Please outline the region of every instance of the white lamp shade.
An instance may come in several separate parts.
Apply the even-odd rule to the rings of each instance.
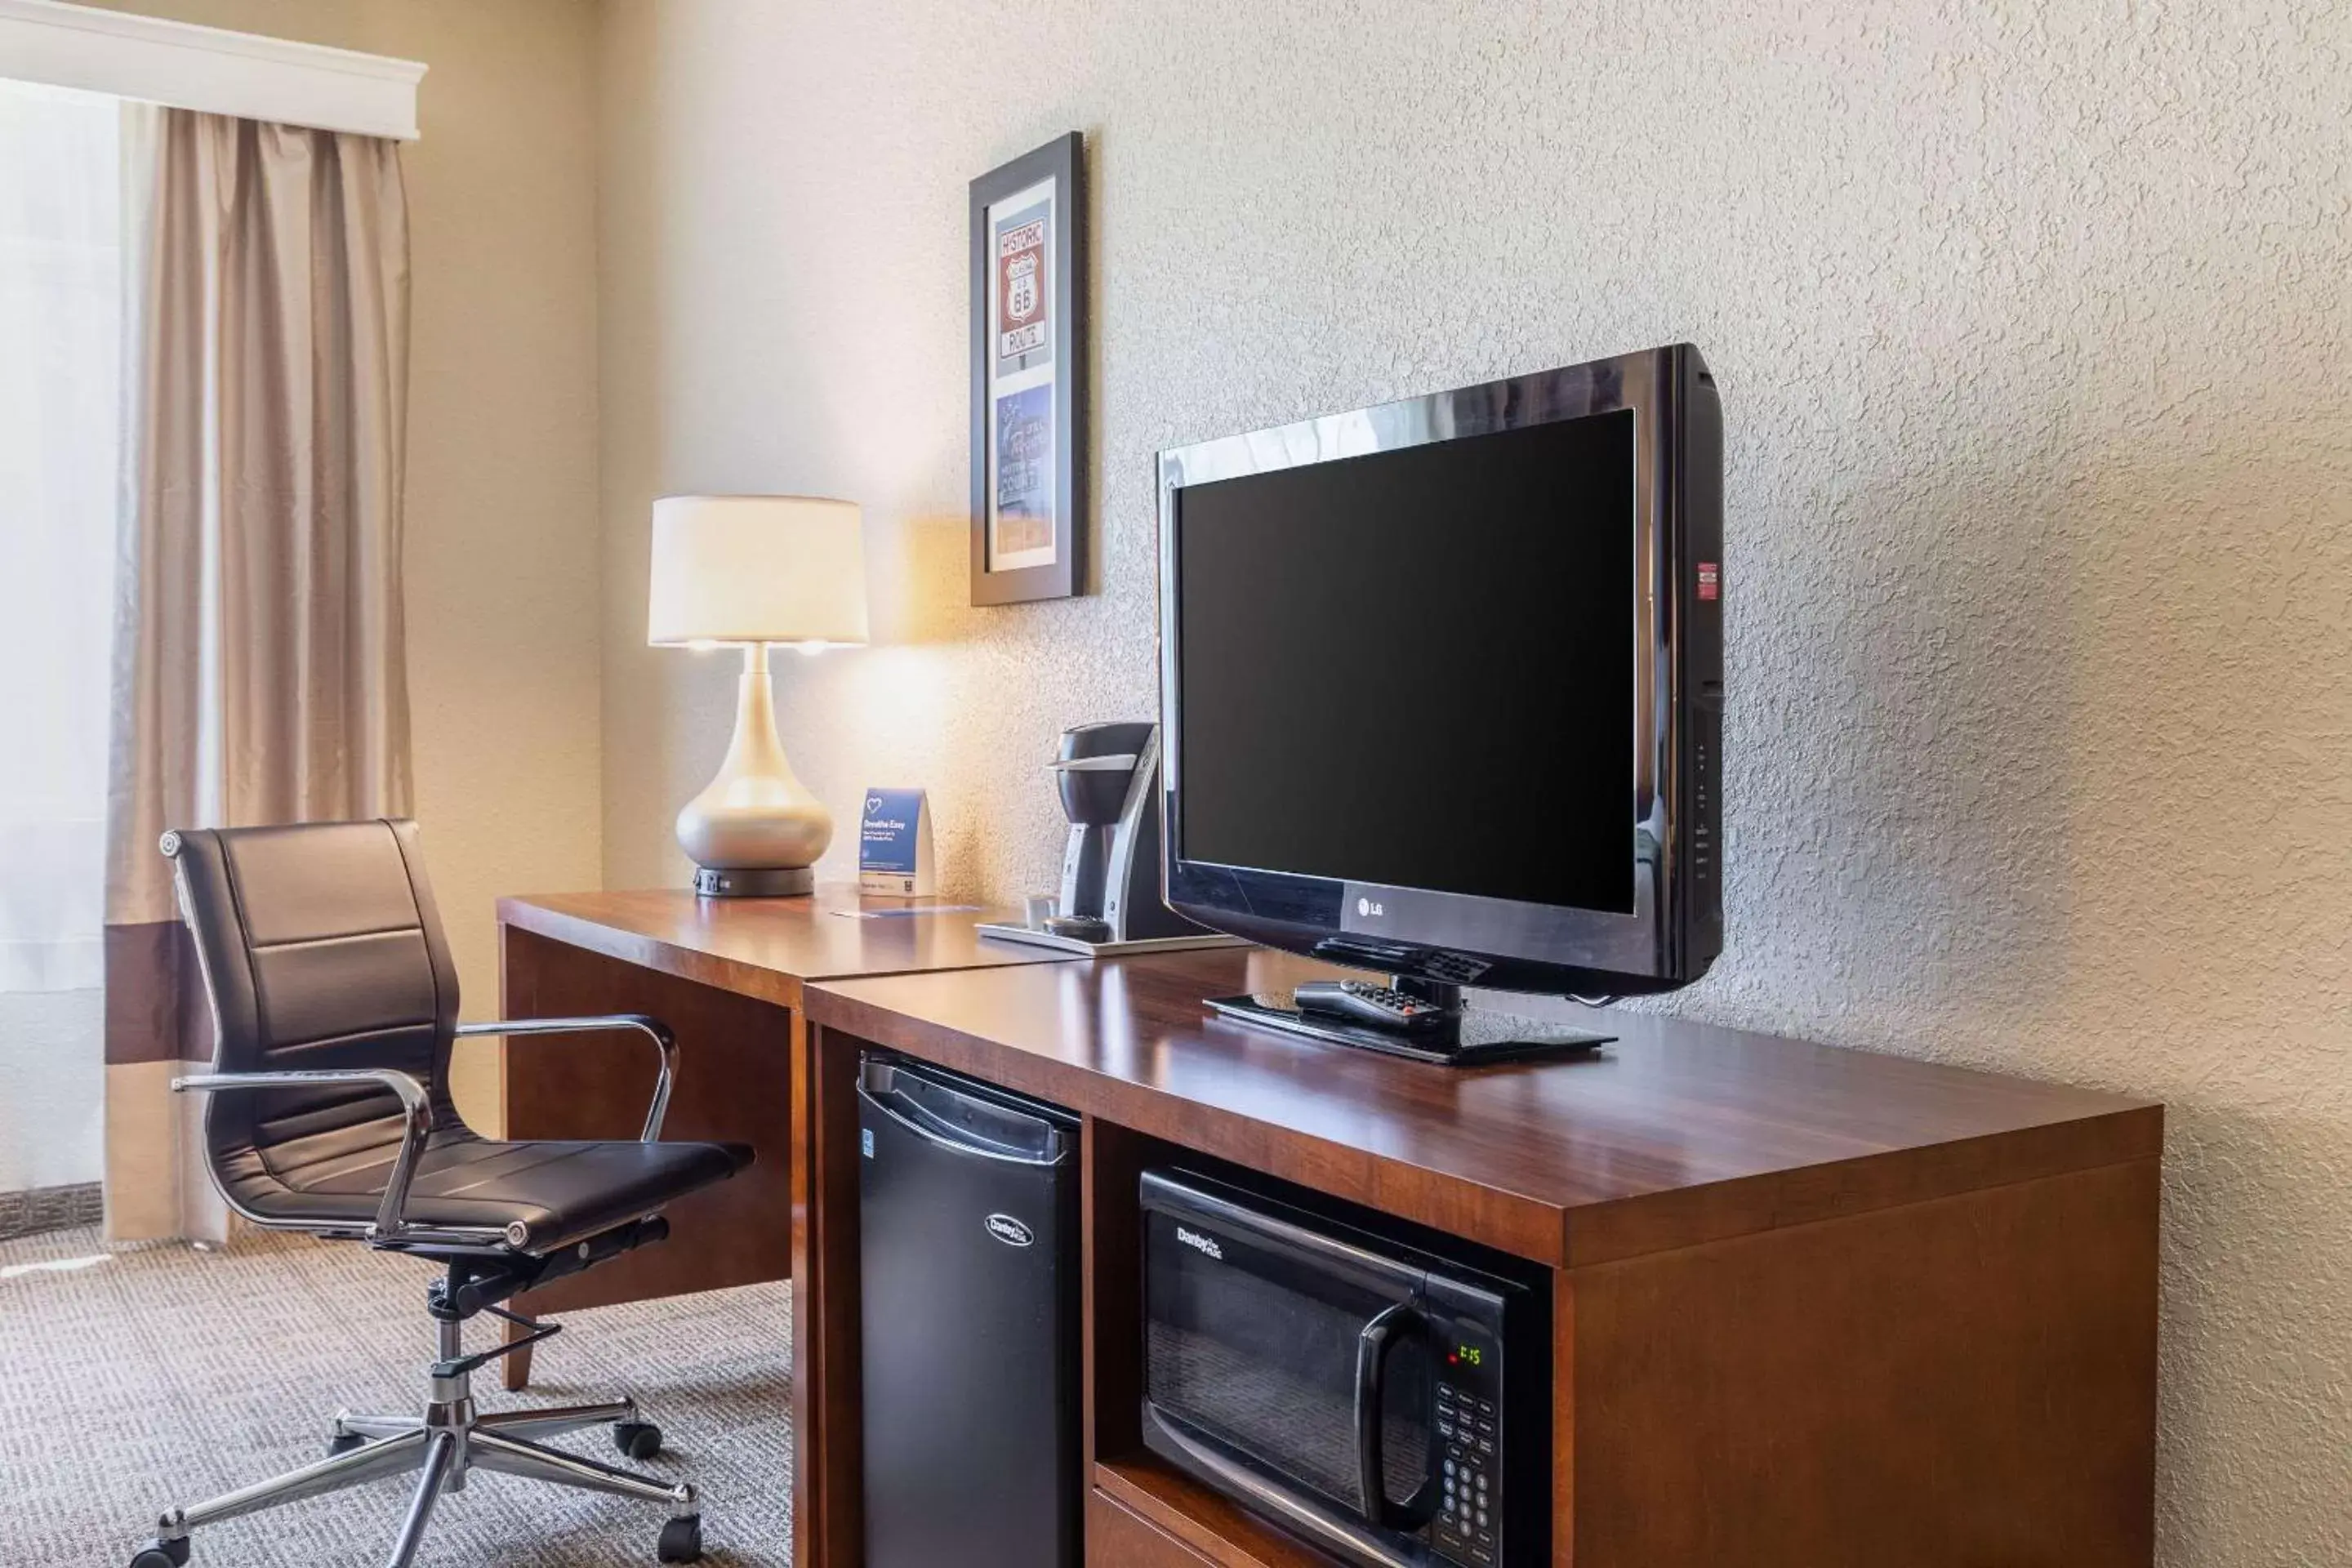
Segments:
[[[650,644],[788,642],[865,643],[868,635],[860,508],[843,500],[782,496],[679,496],[656,499],[653,508],[648,637]]]

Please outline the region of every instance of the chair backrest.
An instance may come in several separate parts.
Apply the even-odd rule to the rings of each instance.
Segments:
[[[197,952],[215,1026],[215,1071],[247,1072],[364,1067],[397,1068],[417,1077],[432,1095],[436,1127],[461,1127],[448,1098],[446,1067],[458,1005],[457,984],[411,821],[374,820],[238,829],[179,830],[163,836],[163,851],[173,860],[182,910]],[[332,1087],[215,1095],[206,1111],[208,1155],[225,1192],[358,1166],[385,1158],[401,1135],[400,1107],[388,1092],[370,1088]]]

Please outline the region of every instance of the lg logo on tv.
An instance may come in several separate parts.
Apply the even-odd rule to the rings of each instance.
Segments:
[[[1360,918],[1377,918],[1384,915],[1384,908],[1381,903],[1364,897],[1359,897],[1356,907]]]

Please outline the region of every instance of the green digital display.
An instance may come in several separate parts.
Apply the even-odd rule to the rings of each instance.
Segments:
[[[1478,1366],[1483,1364],[1483,1347],[1465,1343],[1456,1347],[1453,1359],[1457,1364]]]

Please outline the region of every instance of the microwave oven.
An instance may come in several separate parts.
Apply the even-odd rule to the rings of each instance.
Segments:
[[[1404,1240],[1420,1227],[1341,1220],[1189,1172],[1153,1170],[1142,1173],[1145,1330],[1142,1425],[1145,1446],[1172,1466],[1341,1559],[1369,1568],[1516,1568],[1549,1560],[1549,1302],[1530,1271],[1511,1279],[1507,1262],[1466,1245]]]

